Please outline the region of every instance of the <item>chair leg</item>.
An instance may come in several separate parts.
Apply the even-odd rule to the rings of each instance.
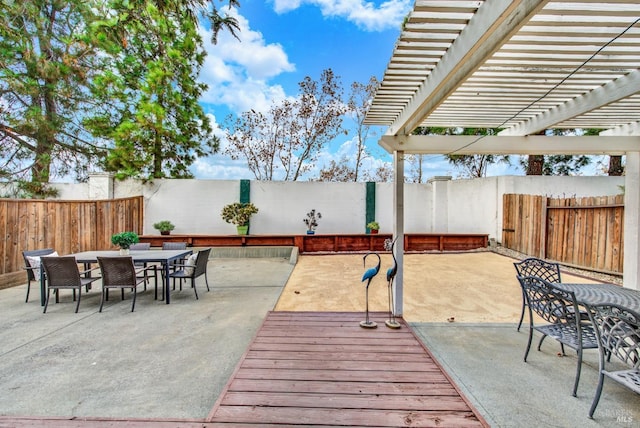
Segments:
[[[207,291],[211,291],[210,290],[208,283],[207,273],[205,272],[204,274],[206,286],[207,286]]]
[[[593,415],[598,404],[602,391],[603,387],[604,375],[601,371],[599,377],[597,388],[591,407],[589,411],[589,418],[593,418]]]
[[[48,306],[50,295],[51,288],[47,287],[47,294],[45,302],[45,304],[44,308],[43,313],[47,313],[46,312]]]
[[[81,285],[78,289],[78,297],[76,306],[75,311],[75,313],[78,313],[80,301],[81,299],[82,290],[82,286]],[[75,295],[75,291],[74,289],[74,293]]]
[[[523,293],[523,299],[521,313],[519,321],[517,328],[518,333],[519,332],[524,318],[526,303],[526,298],[524,292]]]
[[[197,301],[199,298],[197,292],[196,286],[195,283],[195,278],[193,275],[191,278],[191,285],[194,290]]]
[[[29,280],[28,280],[26,296],[25,303],[28,303],[29,296],[30,290],[30,285],[31,281]]]
[[[105,300],[105,295],[108,301],[108,289],[107,289],[103,287],[102,293],[101,296],[101,300],[100,305],[99,312],[102,312],[103,306],[103,304]]]
[[[583,352],[581,348],[578,351],[578,357],[576,374],[573,391],[572,395],[575,397],[577,396],[577,391],[579,383],[581,372],[582,360],[582,356]]]
[[[533,326],[531,325],[530,324],[529,332],[529,336],[527,345],[524,357],[524,362],[527,362],[527,357],[530,350],[531,345],[532,341],[533,330]]]
[[[134,311],[136,299],[137,291],[136,293],[137,289],[136,287],[133,287],[133,299],[131,311],[132,312]]]

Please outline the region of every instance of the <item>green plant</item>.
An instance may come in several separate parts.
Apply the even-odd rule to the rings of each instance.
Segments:
[[[112,244],[116,245],[123,249],[128,249],[131,245],[139,242],[139,236],[134,232],[123,232],[112,235],[111,240]]]
[[[313,209],[305,215],[307,216],[302,221],[306,224],[308,231],[315,231],[318,225],[318,219],[321,219],[322,217],[321,213],[315,211],[317,210]]]
[[[257,207],[251,203],[241,203],[237,202],[235,203],[229,204],[223,207],[221,214],[222,218],[225,222],[233,224],[237,226],[243,226],[248,225],[251,216],[259,211]]]
[[[153,227],[158,230],[162,232],[163,231],[170,231],[174,229],[176,227],[168,220],[163,220],[153,224]]]
[[[371,221],[365,226],[369,229],[374,230],[379,230],[380,228],[380,227],[379,223],[375,221]]]

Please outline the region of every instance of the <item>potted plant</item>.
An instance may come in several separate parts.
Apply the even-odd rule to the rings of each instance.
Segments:
[[[371,221],[365,226],[369,229],[369,233],[372,234],[377,234],[380,228],[380,227],[379,223],[375,221]]]
[[[153,224],[154,228],[160,231],[161,235],[169,235],[170,233],[175,227],[169,220],[163,220]]]
[[[314,234],[316,229],[318,225],[318,219],[322,218],[321,212],[317,212],[314,208],[311,211],[307,213],[305,218],[303,220],[307,227],[307,234]]]
[[[251,203],[244,203],[236,202],[224,206],[221,214],[223,221],[236,225],[238,234],[241,235],[245,235],[248,233],[249,221],[251,216],[259,211],[257,207]]]
[[[139,236],[134,232],[123,232],[112,235],[111,240],[112,244],[116,245],[120,247],[120,254],[125,255],[129,254],[129,249],[131,245],[139,242]]]

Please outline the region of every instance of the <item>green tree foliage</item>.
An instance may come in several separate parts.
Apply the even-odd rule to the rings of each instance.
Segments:
[[[583,167],[588,166],[591,162],[591,157],[584,155],[528,155],[530,156],[520,158],[520,164],[527,175],[559,175],[566,176],[578,174]],[[584,130],[572,129],[553,129],[542,132],[545,135],[557,135],[561,136],[584,135],[597,135],[598,130],[594,130],[588,129]]]
[[[477,155],[460,155],[453,153],[443,155],[454,167],[460,171],[462,177],[471,178],[480,178],[486,176],[488,166],[493,164],[500,163],[510,164],[510,159],[508,155],[497,155],[493,154]],[[458,128],[425,128],[417,128],[414,134],[421,135],[475,135],[480,138],[486,135],[495,135],[498,130],[494,129]]]
[[[108,4],[115,17],[96,25],[95,36],[112,55],[111,66],[95,79],[94,93],[104,107],[100,113],[85,122],[96,136],[113,140],[114,146],[107,156],[104,166],[106,170],[115,172],[117,178],[133,177],[147,179],[168,177],[175,178],[188,178],[193,176],[188,167],[198,158],[218,151],[219,139],[213,135],[209,120],[198,101],[206,86],[198,81],[198,74],[205,58],[202,40],[198,33],[198,23],[189,1],[142,1],[113,0]]]
[[[321,73],[320,81],[315,81],[308,76],[299,84],[299,94],[295,100],[287,99],[273,103],[267,113],[251,110],[243,113],[238,117],[228,116],[227,121],[227,138],[230,144],[224,152],[233,159],[245,159],[250,170],[258,180],[270,180],[279,179],[293,181],[297,180],[314,165],[319,153],[329,142],[343,131],[342,122],[346,107],[342,101],[342,88],[340,82],[330,68]]]
[[[51,177],[73,174],[79,179],[85,178],[88,169],[103,152],[100,146],[93,145],[89,135],[81,125],[82,117],[94,106],[87,89],[96,70],[100,69],[95,50],[86,40],[85,31],[94,19],[94,2],[90,0],[44,0],[32,1],[4,0],[0,6],[0,178],[21,182],[27,196],[45,196],[50,193],[46,185]]]

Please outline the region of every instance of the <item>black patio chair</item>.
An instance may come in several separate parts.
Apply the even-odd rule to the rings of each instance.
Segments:
[[[173,272],[170,272],[169,277],[175,279],[190,279],[192,288],[194,289],[196,300],[198,297],[196,286],[196,279],[204,274],[207,291],[210,291],[207,276],[207,265],[211,249],[212,248],[206,248],[208,249],[201,250],[189,257],[184,264],[176,264],[175,267],[180,269]]]
[[[596,328],[599,348],[599,380],[595,395],[588,416],[592,418],[601,396],[605,376],[623,385],[636,393],[640,395],[640,314],[622,306],[611,304],[602,304],[588,307],[592,323]],[[606,369],[605,358],[608,363],[612,356],[620,360],[627,368],[610,371]]]
[[[122,298],[124,301],[124,289],[132,289],[133,295],[131,311],[134,311],[137,293],[137,286],[145,281],[145,276],[140,275],[141,270],[152,269],[151,267],[136,269],[131,256],[128,257],[97,257],[98,262],[102,273],[102,292],[99,312],[102,312],[104,301],[108,299],[108,290],[111,288],[120,289]],[[156,294],[157,292],[157,277],[156,279]]]
[[[523,277],[534,276],[545,280],[552,283],[557,283],[561,282],[561,275],[559,265],[558,263],[548,262],[541,259],[531,257],[518,262],[513,262],[517,276]],[[526,305],[526,298],[523,291],[522,298],[522,305],[521,314],[517,328],[517,332],[520,330],[524,317]]]
[[[576,396],[580,377],[583,351],[585,349],[596,349],[598,345],[594,325],[574,315],[579,312],[574,293],[561,290],[551,283],[541,278],[532,276],[526,277],[517,276],[526,299],[530,322],[529,336],[524,358],[525,363],[531,346],[534,330],[543,334],[537,348],[539,352],[544,339],[548,336],[556,340],[561,344],[562,354],[565,355],[564,345],[568,346],[577,352],[577,366],[575,380],[572,395]],[[534,325],[533,318],[533,312],[549,323],[544,325]]]
[[[187,242],[163,242],[162,247],[163,250],[185,250],[187,247]],[[179,266],[184,264],[186,261],[186,259],[182,259],[172,262],[169,266],[170,272],[175,272]],[[175,291],[175,278],[173,281],[173,288]],[[180,290],[182,290],[182,280],[180,280]]]
[[[157,265],[154,264],[150,265],[145,262],[134,262],[134,265],[139,268],[143,268],[140,273],[139,278],[144,278],[144,290],[147,290],[147,285],[150,280],[150,276],[149,272],[153,272],[153,277],[157,283]],[[150,243],[136,243],[131,245],[129,249],[132,251],[148,251],[152,248]],[[156,292],[155,299],[157,299],[157,287]],[[152,267],[152,269],[145,269],[148,267]]]
[[[90,284],[100,278],[87,276],[85,275],[95,269],[91,269],[81,272],[78,267],[76,260],[73,256],[66,256],[62,257],[54,256],[43,256],[41,259],[41,265],[44,270],[47,280],[46,284],[47,288],[47,294],[43,312],[46,313],[50,297],[50,291],[53,289],[56,293],[56,304],[59,300],[60,290],[65,289],[70,289],[74,291],[74,301],[75,299],[75,291],[78,290],[78,295],[75,312],[78,312],[83,287],[90,288]]]
[[[40,272],[40,264],[41,266],[40,258],[43,256],[58,256],[57,252],[51,248],[45,248],[47,249],[29,250],[22,251],[23,256],[27,273],[27,289],[25,303],[28,303],[31,283],[33,281],[40,281],[41,277]]]

